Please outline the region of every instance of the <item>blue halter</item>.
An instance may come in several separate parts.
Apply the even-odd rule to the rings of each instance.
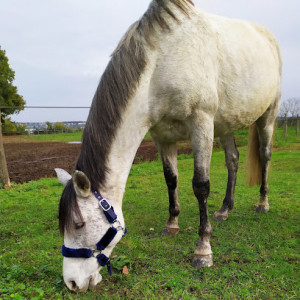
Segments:
[[[95,257],[100,265],[103,267],[106,265],[108,270],[108,274],[112,275],[112,270],[109,258],[104,254],[102,252],[112,241],[120,229],[124,232],[123,237],[127,232],[127,230],[123,228],[118,220],[113,208],[106,199],[103,198],[100,193],[96,190],[92,189],[93,195],[98,199],[99,205],[102,209],[109,223],[112,224],[111,226],[100,240],[96,245],[96,249],[94,250],[86,248],[78,248],[80,249],[69,248],[64,245],[62,247],[62,256],[70,258],[88,258]]]

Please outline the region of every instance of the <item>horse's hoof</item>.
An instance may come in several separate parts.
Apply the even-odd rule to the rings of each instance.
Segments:
[[[179,226],[178,228],[173,228],[165,227],[162,232],[162,235],[165,235],[176,236],[174,235],[178,234],[179,230]]]
[[[208,254],[210,255],[195,255],[192,262],[193,267],[197,268],[208,267],[213,266],[213,254]]]
[[[256,212],[261,212],[265,213],[269,211],[269,205],[257,204],[256,203],[255,208]]]
[[[228,218],[228,212],[226,213],[217,211],[217,213],[216,211],[214,215],[213,218],[216,222],[217,221],[222,222],[227,220]]]

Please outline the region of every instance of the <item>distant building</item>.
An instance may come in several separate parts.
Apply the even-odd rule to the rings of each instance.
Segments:
[[[22,125],[26,125],[26,130],[29,134],[42,133],[46,132],[48,127],[46,122],[27,122],[23,123],[16,123]],[[63,123],[67,128],[71,128],[75,129],[75,130],[79,128],[82,130],[85,128],[86,122],[84,121],[70,121],[68,122],[60,122],[58,123]],[[59,122],[51,122],[54,128],[54,125]]]
[[[16,123],[22,125],[26,125],[26,127],[27,131],[38,130],[45,130],[47,129],[47,125],[46,122],[27,122],[23,123]],[[58,123],[63,123],[66,127],[71,128],[77,129],[79,127],[82,129],[84,129],[86,122],[84,121],[71,121],[67,122],[60,122]],[[54,127],[54,125],[59,122],[51,122],[51,123]]]

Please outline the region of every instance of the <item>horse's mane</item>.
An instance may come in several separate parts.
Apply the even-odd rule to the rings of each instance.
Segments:
[[[156,24],[164,31],[170,30],[167,18],[164,17],[165,12],[178,22],[179,22],[177,17],[171,4],[177,7],[186,14],[188,13],[188,7],[185,0],[154,0],[142,18],[131,26],[113,53],[110,61],[101,79],[94,97],[89,115],[83,135],[81,152],[77,162],[76,169],[84,172],[90,180],[93,187],[97,188],[105,183],[105,176],[108,170],[106,164],[107,157],[117,128],[122,119],[122,113],[126,107],[128,101],[133,95],[138,85],[141,76],[147,64],[146,46],[154,47],[153,42],[153,37],[156,32]]]
[[[177,15],[179,10],[188,17],[190,0],[153,0],[142,18],[131,26],[120,42],[116,49],[113,53],[110,61],[103,74],[93,99],[91,107],[82,138],[82,145],[80,154],[76,165],[76,169],[84,172],[91,182],[91,186],[97,189],[105,184],[106,175],[108,171],[107,162],[108,155],[117,129],[122,119],[122,114],[126,107],[129,100],[133,95],[139,83],[140,78],[147,64],[147,48],[154,49],[156,46],[153,38],[162,32],[167,32],[171,30],[170,20],[180,23]],[[64,215],[71,215],[68,210],[71,209],[77,211],[76,206],[72,200],[67,199],[74,196],[74,192],[70,193],[64,192],[61,199],[61,203],[73,203],[73,205],[60,205],[64,210]],[[69,228],[71,220],[61,217],[62,213],[60,210],[60,228]],[[68,191],[74,191],[69,185]]]

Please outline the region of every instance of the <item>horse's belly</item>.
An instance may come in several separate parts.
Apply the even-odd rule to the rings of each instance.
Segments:
[[[268,108],[275,99],[275,95],[273,95],[268,99],[264,99],[256,98],[246,101],[239,101],[237,100],[232,103],[229,101],[227,101],[227,105],[221,105],[217,111],[214,118],[214,131],[215,137],[220,137],[234,132],[240,129],[248,127],[256,121]]]
[[[221,115],[217,114],[215,117],[214,122],[214,136],[216,137],[220,137],[233,133],[238,130],[244,128],[248,127],[258,118],[243,112],[242,111],[239,115],[235,114],[230,116],[231,115]]]
[[[190,139],[190,132],[188,124],[184,121],[178,120],[172,119],[174,120],[163,120],[158,123],[153,127],[151,128],[150,133],[154,140],[160,143],[174,143],[178,141],[186,140]]]
[[[253,106],[240,103],[240,108],[236,101],[231,109],[231,105],[225,106],[220,106],[214,117],[214,137],[221,137],[233,133],[240,129],[249,127],[252,124],[267,110],[272,101],[273,97],[268,101],[261,101],[254,99],[251,101]],[[155,141],[162,143],[173,143],[179,141],[191,139],[191,127],[194,127],[190,121],[190,115],[182,114],[183,118],[176,118],[171,114],[158,122],[151,128],[150,132]],[[183,108],[178,111],[183,111]],[[192,108],[190,112],[192,115]],[[172,112],[171,108],[169,112]]]

